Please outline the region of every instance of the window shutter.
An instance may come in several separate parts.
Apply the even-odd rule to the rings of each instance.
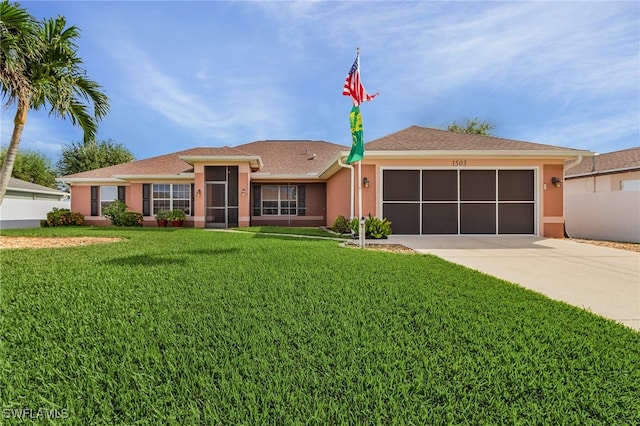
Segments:
[[[261,186],[259,185],[254,185],[253,188],[253,216],[261,216]]]
[[[98,195],[99,187],[97,186],[91,186],[91,216],[98,216]]]
[[[191,201],[190,210],[188,216],[194,216],[195,206],[195,185],[193,182],[191,185]]]
[[[117,196],[119,201],[123,203],[125,203],[125,186],[118,186],[117,189]]]
[[[143,184],[142,187],[142,212],[143,216],[150,216],[151,214],[150,203],[150,184]]]
[[[305,216],[306,214],[305,193],[305,186],[300,184],[297,188],[298,200],[298,216]]]

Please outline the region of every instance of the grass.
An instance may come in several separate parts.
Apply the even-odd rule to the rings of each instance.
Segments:
[[[66,410],[60,424],[591,424],[638,424],[640,420],[640,334],[610,321],[510,284],[430,256],[342,249],[336,241],[253,234],[218,233],[192,229],[134,230],[104,228],[52,229],[2,232],[6,235],[58,235],[123,236],[127,241],[111,244],[58,249],[1,251],[0,403],[6,423],[21,423],[11,409]]]
[[[291,235],[304,236],[347,239],[350,238],[346,235],[340,235],[321,228],[297,227],[299,228],[271,226],[253,226],[255,227],[233,228],[236,230],[244,232],[266,234]]]

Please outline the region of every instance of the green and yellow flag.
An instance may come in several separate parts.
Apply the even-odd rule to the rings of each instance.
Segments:
[[[346,161],[349,164],[359,161],[364,157],[363,128],[359,106],[353,106],[350,113],[350,123],[352,138],[352,145],[350,153]]]

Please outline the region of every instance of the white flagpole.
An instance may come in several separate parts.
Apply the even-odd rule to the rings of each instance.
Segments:
[[[365,248],[365,240],[364,217],[362,213],[362,179],[361,164],[362,158],[358,162],[358,200],[359,208],[358,206],[359,222],[359,236],[360,248],[363,249]],[[357,72],[359,73],[360,63],[360,59],[359,57],[360,49],[358,45],[356,49],[357,50],[358,70]],[[361,142],[364,144],[364,141]]]
[[[361,163],[361,159],[358,162],[358,210],[359,220],[358,218],[359,224],[359,236],[360,248],[365,248],[365,240],[364,217],[362,213],[362,180]]]

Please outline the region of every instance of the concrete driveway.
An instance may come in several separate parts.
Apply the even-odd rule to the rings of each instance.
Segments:
[[[385,242],[401,244],[422,253],[429,253],[450,261],[520,285],[524,287],[621,323],[636,330],[640,330],[640,253],[575,242],[568,240],[523,236],[392,236]]]

